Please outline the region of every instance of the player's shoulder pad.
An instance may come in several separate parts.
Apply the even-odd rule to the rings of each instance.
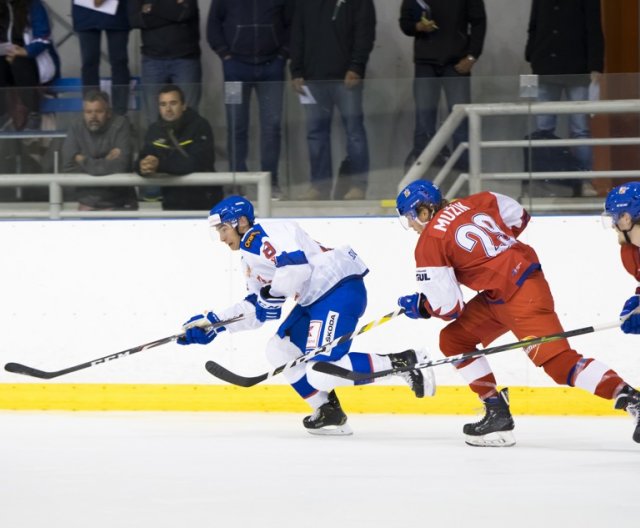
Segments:
[[[248,252],[259,256],[263,238],[268,237],[261,225],[256,224],[245,234],[240,243],[240,250]]]

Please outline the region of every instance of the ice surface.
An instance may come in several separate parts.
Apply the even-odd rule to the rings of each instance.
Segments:
[[[0,526],[7,528],[81,528],[316,527],[531,527],[578,526],[582,528],[612,526],[615,522],[634,526],[637,521],[637,480],[640,473],[640,446],[632,441],[633,420],[621,418],[516,417],[516,446],[512,448],[475,448],[464,445],[461,428],[469,416],[352,415],[349,420],[356,433],[351,437],[312,437],[301,428],[301,416],[290,414],[212,413],[51,413],[1,412],[0,417]]]

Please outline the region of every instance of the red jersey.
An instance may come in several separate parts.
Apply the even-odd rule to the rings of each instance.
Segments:
[[[448,320],[456,318],[465,307],[460,284],[477,291],[484,291],[489,302],[503,302],[509,300],[532,271],[540,269],[539,261],[534,249],[516,239],[526,226],[531,217],[517,201],[498,193],[482,192],[451,203],[436,213],[420,235],[415,251],[418,291],[424,294],[428,301],[426,307],[431,314]]]
[[[621,244],[621,257],[624,268],[640,283],[640,248],[630,243]],[[637,287],[636,293],[640,294],[640,286]]]

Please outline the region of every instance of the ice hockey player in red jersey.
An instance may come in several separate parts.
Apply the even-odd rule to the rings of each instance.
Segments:
[[[627,272],[633,276],[638,282],[635,294],[627,300],[620,315],[621,318],[626,316],[638,308],[640,300],[640,182],[630,182],[614,188],[608,193],[605,203],[605,209],[603,216],[608,219],[610,225],[617,232],[620,245],[622,263]],[[640,334],[640,314],[632,313],[621,325],[622,331],[629,334]]]
[[[555,312],[553,297],[534,249],[518,239],[531,217],[516,200],[497,193],[482,192],[450,203],[444,200],[438,187],[429,181],[419,180],[411,183],[399,193],[396,203],[399,216],[404,225],[420,234],[415,251],[417,292],[400,298],[397,303],[405,308],[407,316],[415,319],[437,317],[451,322],[440,332],[440,349],[446,357],[474,350],[481,344],[485,346],[510,330],[519,340],[563,332],[563,328]],[[616,409],[627,409],[637,422],[632,439],[640,443],[640,424],[638,420],[640,394],[614,371],[596,359],[584,357],[571,348],[567,340],[563,339],[530,348],[527,353],[532,362],[543,369],[558,384],[579,387],[603,398],[614,400]],[[497,381],[485,356],[454,364],[457,370],[485,405],[485,415],[479,422],[466,424],[463,429],[468,444],[478,446],[510,446],[515,444],[513,419],[509,408],[508,389],[498,390]],[[465,303],[461,284],[479,293]]]

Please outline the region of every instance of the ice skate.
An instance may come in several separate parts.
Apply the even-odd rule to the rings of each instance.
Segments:
[[[417,398],[421,398],[425,396],[434,396],[436,387],[435,376],[432,368],[411,370],[397,373],[396,374],[404,379],[414,393]],[[393,368],[409,367],[429,360],[429,353],[425,350],[421,350],[415,351],[411,349],[400,353],[390,354],[389,356]]]
[[[635,442],[640,443],[640,392],[628,385],[623,388],[617,397],[615,403],[615,408],[625,410],[634,418],[635,424],[635,429],[632,437]]]
[[[303,419],[303,425],[310,434],[319,435],[330,435],[337,436],[354,434],[347,422],[347,417],[341,407],[335,391],[329,392],[329,401],[321,406],[308,416]]]
[[[490,398],[484,401],[485,409],[485,416],[478,422],[474,423],[464,424],[463,431],[466,437],[465,441],[468,445],[484,447],[507,447],[515,445],[516,442],[513,434],[514,422],[509,408],[508,389],[504,388],[496,397]]]

